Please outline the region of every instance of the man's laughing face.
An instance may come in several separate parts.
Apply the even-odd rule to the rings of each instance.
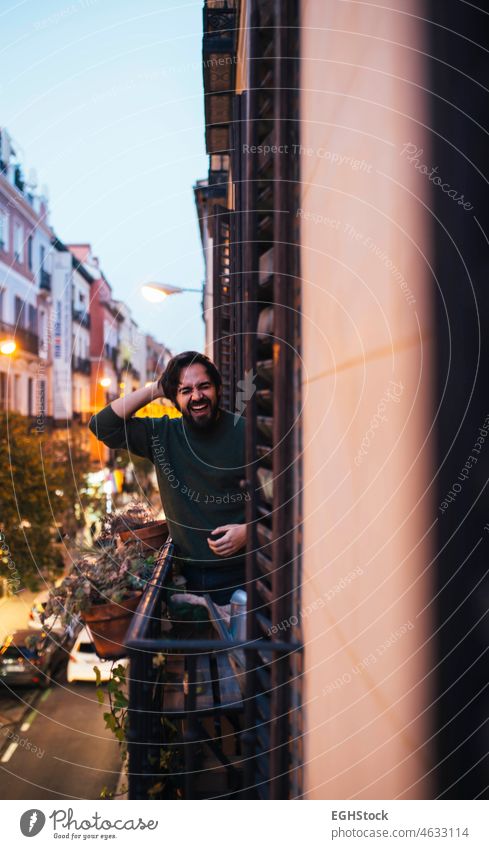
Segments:
[[[176,401],[184,419],[189,425],[197,429],[204,430],[212,426],[217,419],[220,394],[217,390],[215,384],[211,381],[204,365],[198,363],[182,368],[181,372]]]

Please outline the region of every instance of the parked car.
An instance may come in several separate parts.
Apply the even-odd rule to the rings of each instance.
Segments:
[[[61,667],[67,656],[67,649],[56,639],[56,635],[51,636],[42,631],[39,636],[31,630],[25,629],[10,633],[4,640],[0,650],[0,681],[14,687],[20,685],[47,687],[56,671]]]
[[[99,667],[102,682],[110,680],[112,661],[101,660],[96,652],[92,636],[88,627],[84,627],[78,634],[69,656],[67,668],[67,679],[69,683],[76,681],[81,681],[96,682],[96,676],[94,666]],[[117,662],[127,667],[128,662],[127,658],[123,658]]]

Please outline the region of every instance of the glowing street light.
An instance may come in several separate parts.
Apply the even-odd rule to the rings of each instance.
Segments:
[[[109,377],[103,377],[99,382],[101,387],[105,388],[109,387],[111,384],[111,378]]]
[[[4,355],[12,355],[15,351],[17,346],[15,341],[8,339],[0,342],[0,353]]]
[[[184,293],[184,292],[201,293],[201,289],[185,288],[154,282],[149,282],[141,286],[141,291],[144,297],[149,301],[153,303],[163,302],[168,295]]]

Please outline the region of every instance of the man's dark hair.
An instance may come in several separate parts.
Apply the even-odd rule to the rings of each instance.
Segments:
[[[176,400],[180,378],[181,369],[196,364],[200,364],[204,366],[210,380],[215,386],[218,392],[222,383],[221,375],[214,364],[206,355],[193,351],[188,351],[179,354],[170,359],[160,379],[160,382],[165,396],[176,404]]]

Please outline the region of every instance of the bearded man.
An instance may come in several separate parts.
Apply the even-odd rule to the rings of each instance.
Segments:
[[[221,375],[208,356],[189,350],[172,358],[158,381],[114,401],[91,418],[89,426],[93,434],[109,448],[127,450],[154,463],[162,502],[170,533],[176,548],[176,558],[187,581],[187,592],[208,593],[217,604],[227,604],[234,590],[245,586],[244,550],[246,542],[245,503],[248,496],[241,487],[244,476],[244,420],[221,407]],[[181,413],[181,417],[134,417],[136,412],[158,397],[168,397]]]

